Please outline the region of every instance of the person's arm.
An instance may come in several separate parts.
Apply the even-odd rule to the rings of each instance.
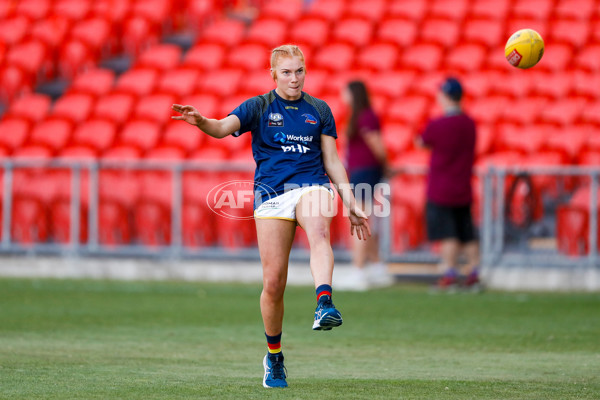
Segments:
[[[366,144],[369,148],[381,166],[386,166],[387,162],[387,155],[385,145],[382,137],[379,131],[368,131],[363,134],[363,139]]]
[[[366,240],[371,234],[366,215],[361,209],[357,207],[356,202],[349,183],[346,171],[339,157],[334,137],[322,134],[321,137],[321,147],[325,169],[330,179],[336,188],[344,204],[347,208],[349,212],[349,217],[351,224],[351,232],[352,236],[356,232],[358,238]]]
[[[216,138],[223,138],[236,132],[241,128],[241,123],[238,117],[232,114],[222,119],[210,119],[203,116],[192,105],[185,105],[173,104],[172,110],[183,115],[180,116],[173,116],[170,118],[177,120],[182,120],[197,127],[204,132],[209,135]]]

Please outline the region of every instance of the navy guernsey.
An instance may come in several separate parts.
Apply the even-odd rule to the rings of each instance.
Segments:
[[[313,97],[303,92],[300,99],[292,101],[284,100],[273,90],[268,93],[248,99],[230,113],[239,117],[241,128],[233,136],[238,136],[248,131],[252,133],[252,146],[253,156],[256,163],[255,178],[255,208],[268,199],[282,194],[291,185],[321,185],[330,183],[322,160],[321,141],[322,134],[337,138],[335,122],[329,106],[322,100]]]

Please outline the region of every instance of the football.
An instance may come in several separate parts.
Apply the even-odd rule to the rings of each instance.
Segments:
[[[544,42],[539,33],[531,29],[522,29],[511,35],[506,44],[505,49],[505,57],[512,66],[523,69],[527,69],[536,65],[541,59],[544,53]]]

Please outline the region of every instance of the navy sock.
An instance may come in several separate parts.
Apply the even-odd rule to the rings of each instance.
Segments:
[[[331,299],[332,295],[332,288],[330,285],[324,284],[322,285],[321,285],[316,288],[317,302],[318,302],[322,295],[328,295]]]

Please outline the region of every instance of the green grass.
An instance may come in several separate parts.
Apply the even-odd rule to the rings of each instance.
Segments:
[[[344,315],[344,325],[329,332],[311,331],[315,291],[309,287],[288,287],[283,342],[290,387],[284,390],[262,388],[262,361],[266,348],[258,302],[260,286],[166,282],[124,282],[2,279],[0,283],[0,399],[272,399],[600,399],[600,295],[591,293],[545,294],[488,292],[483,294],[431,295],[424,287],[404,286],[364,293],[334,293],[334,301]]]

